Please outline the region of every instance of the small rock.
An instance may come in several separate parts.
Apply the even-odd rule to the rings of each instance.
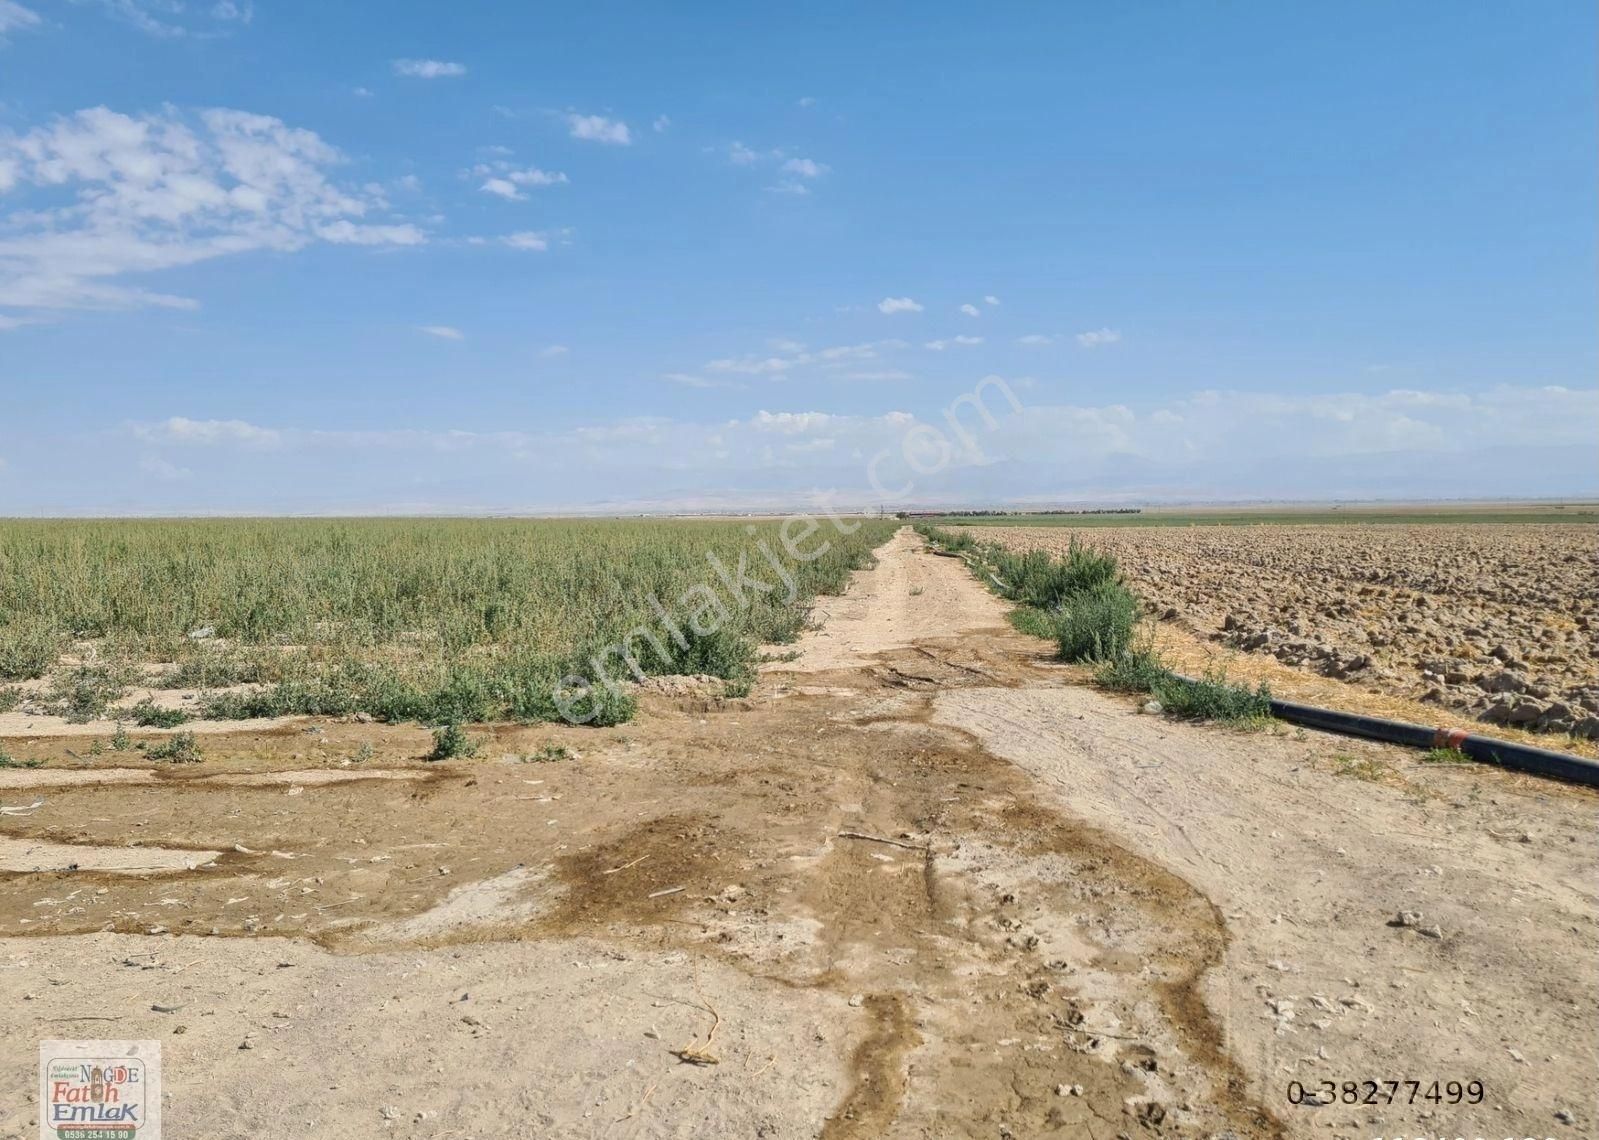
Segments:
[[[1576,1119],[1573,1113],[1565,1109],[1560,1109],[1555,1112],[1555,1118],[1560,1122],[1567,1125],[1574,1124]]]
[[[851,1008],[859,1008],[863,1006],[865,1001],[864,995],[858,993],[852,995],[849,999],[848,1003]]]
[[[1393,918],[1388,921],[1387,925],[1397,928],[1414,927],[1419,925],[1423,917],[1421,913],[1407,910],[1400,910]]]
[[[1151,700],[1144,703],[1142,707],[1142,712],[1148,715],[1161,715],[1164,711],[1164,706],[1159,700]]]

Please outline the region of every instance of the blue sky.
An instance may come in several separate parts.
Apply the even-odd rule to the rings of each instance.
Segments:
[[[843,503],[1016,503],[1570,495],[1599,493],[1595,313],[1595,20],[1591,4],[1274,4],[359,5],[196,0],[0,0],[0,513],[487,511],[780,506],[821,490]],[[976,389],[995,416],[958,438],[943,413]]]

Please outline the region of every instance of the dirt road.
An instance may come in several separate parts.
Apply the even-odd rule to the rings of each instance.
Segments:
[[[1141,716],[1132,703],[1097,693],[1004,623],[1002,607],[953,560],[932,557],[903,530],[786,659],[768,666],[752,697],[731,701],[700,690],[645,694],[641,718],[612,730],[506,726],[486,731],[480,758],[426,765],[420,728],[303,721],[206,738],[206,762],[182,769],[81,763],[50,735],[5,744],[50,766],[1,774],[0,926],[0,1136],[33,1136],[36,1041],[41,1037],[157,1037],[162,1043],[171,1134],[278,1137],[845,1137],[1593,1135],[1599,999],[1594,796],[1487,768],[1427,766],[1398,751],[1304,733],[1246,735]],[[1290,1081],[1313,1092],[1322,1081],[1401,1081],[1395,1105],[1291,1105]],[[1484,1087],[1480,1105],[1448,1104],[1450,1080]]]

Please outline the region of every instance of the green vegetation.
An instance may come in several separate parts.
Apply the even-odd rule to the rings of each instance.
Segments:
[[[573,759],[572,753],[564,746],[557,744],[548,744],[533,752],[522,757],[523,762],[535,762],[539,763],[568,761]]]
[[[1599,509],[1588,503],[1568,506],[1532,505],[1518,509],[1514,507],[1433,507],[1410,510],[1378,507],[1236,510],[1148,510],[1134,514],[1002,514],[975,516],[946,516],[919,521],[938,527],[1045,527],[1093,528],[1104,527],[1131,527],[1377,524],[1408,525],[1488,523],[1492,524],[1549,523],[1599,524]]]
[[[183,710],[158,707],[151,699],[145,698],[128,711],[138,726],[145,727],[172,728],[185,723],[190,719]]]
[[[1183,719],[1221,721],[1245,727],[1260,727],[1270,720],[1271,695],[1264,684],[1253,690],[1227,681],[1221,673],[1196,679],[1179,676],[1165,666],[1151,644],[1134,644],[1134,634],[1140,610],[1139,602],[1121,579],[1115,558],[1072,541],[1066,557],[1058,560],[1039,550],[1016,554],[995,544],[976,543],[969,532],[947,531],[925,523],[916,529],[941,549],[958,551],[977,575],[1018,606],[1010,618],[1020,631],[1055,640],[1062,660],[1096,664],[1096,681],[1112,691],[1146,694],[1158,701],[1166,714]]]
[[[779,521],[331,520],[0,521],[0,681],[51,675],[51,695],[59,710],[84,720],[103,715],[145,664],[173,663],[166,686],[209,690],[196,711],[211,718],[366,712],[380,719],[446,724],[506,718],[616,724],[632,716],[632,701],[616,682],[641,674],[707,673],[724,679],[730,694],[749,691],[759,644],[791,641],[806,624],[815,595],[839,592],[897,525],[891,520],[854,520],[840,527],[820,518],[815,527]],[[94,666],[55,667],[69,645],[76,656],[87,642]]]
[[[479,746],[458,724],[450,723],[442,726],[433,732],[434,748],[426,759],[433,761],[445,760],[455,758],[469,758],[477,754]]]
[[[0,714],[12,711],[20,705],[23,699],[23,692],[21,687],[14,686],[0,686]]]
[[[42,767],[43,761],[38,760],[19,760],[7,752],[4,748],[0,746],[0,769],[32,769]]]
[[[1473,762],[1463,751],[1456,748],[1444,747],[1436,747],[1426,751],[1420,758],[1423,763],[1438,764],[1468,764]]]
[[[162,743],[149,748],[145,753],[149,759],[174,763],[199,763],[204,757],[193,732],[178,732]]]
[[[1392,768],[1381,760],[1370,758],[1359,760],[1347,753],[1336,753],[1332,758],[1335,765],[1335,775],[1346,776],[1368,782],[1379,782],[1392,773]]]

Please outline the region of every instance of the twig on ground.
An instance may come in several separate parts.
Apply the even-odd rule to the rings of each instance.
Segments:
[[[683,886],[677,886],[660,890],[652,893],[647,896],[648,899],[654,899],[677,893],[684,891],[687,888]]]
[[[851,831],[842,831],[837,833],[837,837],[882,843],[926,853],[931,850],[930,846],[911,843],[889,838]]]
[[[603,871],[602,874],[608,875],[620,872],[636,865],[648,858],[648,853],[647,853],[623,865]]]
[[[694,989],[703,1004],[703,1008],[713,1016],[714,1021],[704,1046],[695,1046],[692,1039],[683,1047],[672,1052],[683,1062],[698,1065],[712,1065],[720,1063],[720,1058],[713,1051],[714,1039],[722,1021],[721,1015],[704,994],[699,984],[697,960],[694,965],[693,980]]]

